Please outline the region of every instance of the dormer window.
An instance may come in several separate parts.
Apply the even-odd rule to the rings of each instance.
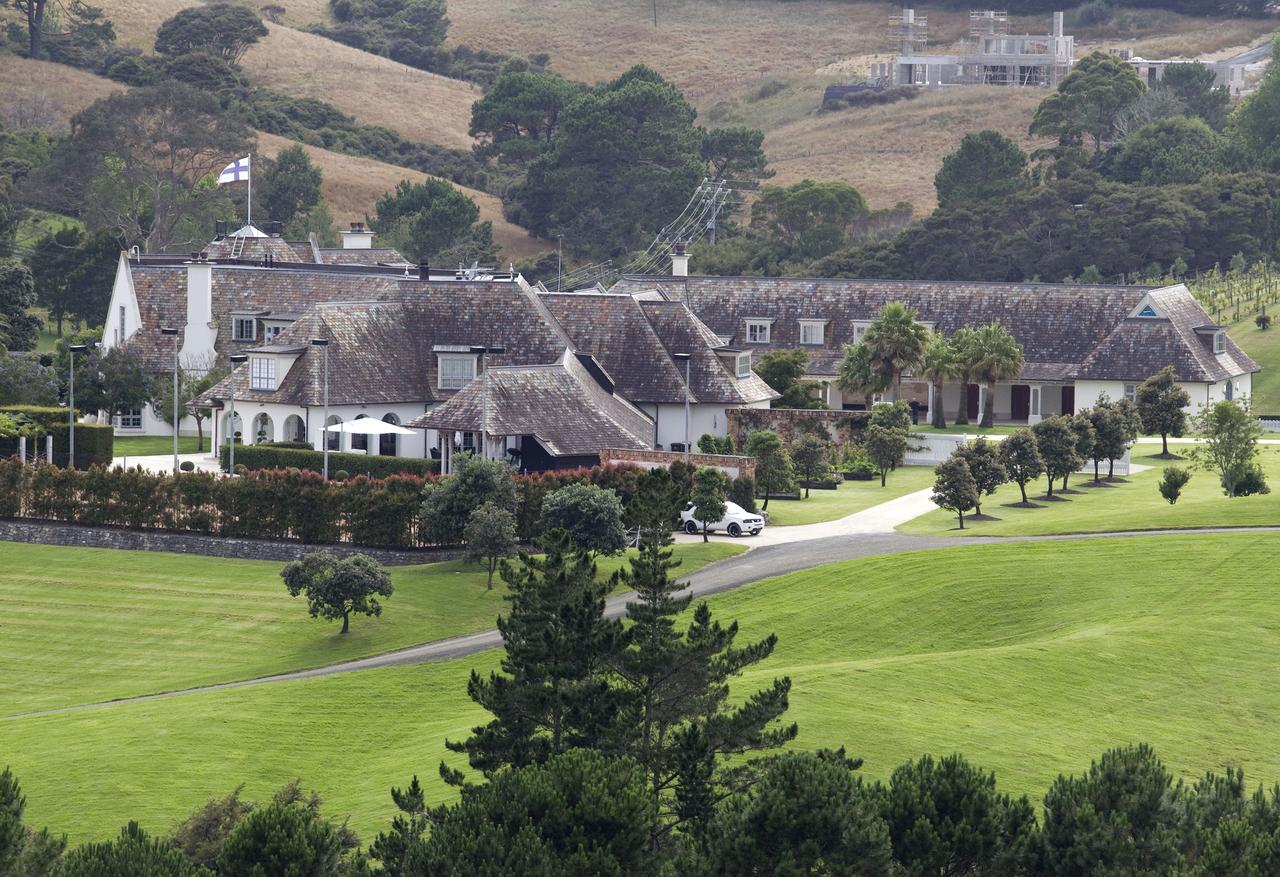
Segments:
[[[253,318],[243,317],[235,317],[233,320],[233,340],[238,341],[252,341],[256,340],[256,330],[257,320]]]
[[[473,354],[454,353],[456,354],[438,354],[438,388],[443,389],[461,389],[476,377],[477,356]]]
[[[1226,352],[1226,333],[1223,331],[1214,332],[1213,339],[1213,352],[1216,354],[1222,354]]]
[[[275,391],[276,387],[276,363],[274,358],[255,356],[250,359],[251,370],[250,377],[250,389],[257,390]]]
[[[810,345],[819,346],[825,344],[825,320],[800,320],[800,343],[803,345]]]
[[[752,374],[751,361],[751,352],[746,352],[740,353],[736,356],[735,373],[738,378],[748,377]]]
[[[852,327],[853,343],[857,344],[862,342],[864,336],[870,325],[869,321],[854,322]]]
[[[772,320],[756,319],[750,319],[746,321],[746,339],[748,343],[765,344],[770,342]]]

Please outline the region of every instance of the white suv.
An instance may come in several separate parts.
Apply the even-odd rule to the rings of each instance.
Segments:
[[[732,537],[738,537],[745,534],[758,535],[765,526],[765,520],[760,514],[748,512],[734,502],[726,502],[726,513],[722,519],[707,526],[708,532],[722,530]],[[702,523],[694,518],[695,506],[691,501],[681,513],[682,528],[689,534],[697,534],[702,532]]]

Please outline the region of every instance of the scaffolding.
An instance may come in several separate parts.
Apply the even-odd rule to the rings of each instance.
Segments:
[[[910,8],[890,17],[890,31],[899,53],[883,77],[890,84],[942,87],[956,85],[1036,86],[1055,87],[1069,72],[1074,60],[1074,38],[1063,33],[1063,14],[1054,13],[1052,33],[1040,35],[1012,35],[1008,33],[1008,13],[1000,10],[976,10],[970,12],[970,36],[977,44],[963,46],[961,52],[953,55],[927,53],[927,23]]]

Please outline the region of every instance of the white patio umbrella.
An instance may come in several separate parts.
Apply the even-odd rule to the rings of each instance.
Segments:
[[[399,435],[415,435],[415,430],[372,418],[361,418],[354,420],[335,424],[325,427],[326,432],[337,432],[353,434],[374,435],[394,434]]]

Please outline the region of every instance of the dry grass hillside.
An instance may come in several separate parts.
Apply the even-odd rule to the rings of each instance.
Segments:
[[[270,24],[270,36],[250,49],[242,63],[254,83],[296,97],[307,97],[329,102],[362,122],[396,130],[408,139],[466,150],[474,143],[467,133],[472,103],[483,95],[473,84],[428,73],[305,32]]]
[[[270,35],[249,50],[242,63],[253,82],[295,97],[307,97],[327,101],[362,122],[391,128],[409,139],[468,150],[473,142],[467,134],[471,105],[480,95],[479,89],[468,83],[427,73],[290,27],[269,24]],[[162,22],[183,9],[198,4],[192,0],[101,0],[100,4],[115,25],[120,43],[147,51],[153,49],[155,33]],[[325,5],[313,3],[300,17],[289,20],[308,24]]]
[[[65,130],[71,116],[98,100],[124,89],[119,84],[87,72],[48,62],[30,60],[11,55],[0,54],[0,118],[4,118],[16,110],[19,103],[30,105],[33,99],[40,99],[40,111],[45,117],[40,127]]]
[[[1020,141],[1025,150],[1036,144],[1025,132],[1042,95],[1040,91],[990,88],[976,88],[928,92],[915,99],[888,105],[815,114],[769,132],[765,144],[778,183],[789,183],[804,179],[844,179],[860,191],[872,206],[885,207],[905,199],[913,204],[917,217],[930,212],[936,203],[933,181],[945,155],[956,148],[965,133],[986,128],[997,129]]]
[[[354,220],[363,220],[367,212],[371,213],[376,200],[404,179],[418,182],[428,179],[427,175],[400,167],[303,145],[323,175],[323,190],[339,228]],[[551,244],[529,236],[526,230],[503,219],[500,200],[493,195],[459,186],[480,208],[482,219],[493,221],[494,239],[501,249],[504,259],[518,261],[524,257],[551,249]],[[258,137],[259,150],[264,156],[273,157],[282,149],[293,144],[289,139],[259,132]]]

